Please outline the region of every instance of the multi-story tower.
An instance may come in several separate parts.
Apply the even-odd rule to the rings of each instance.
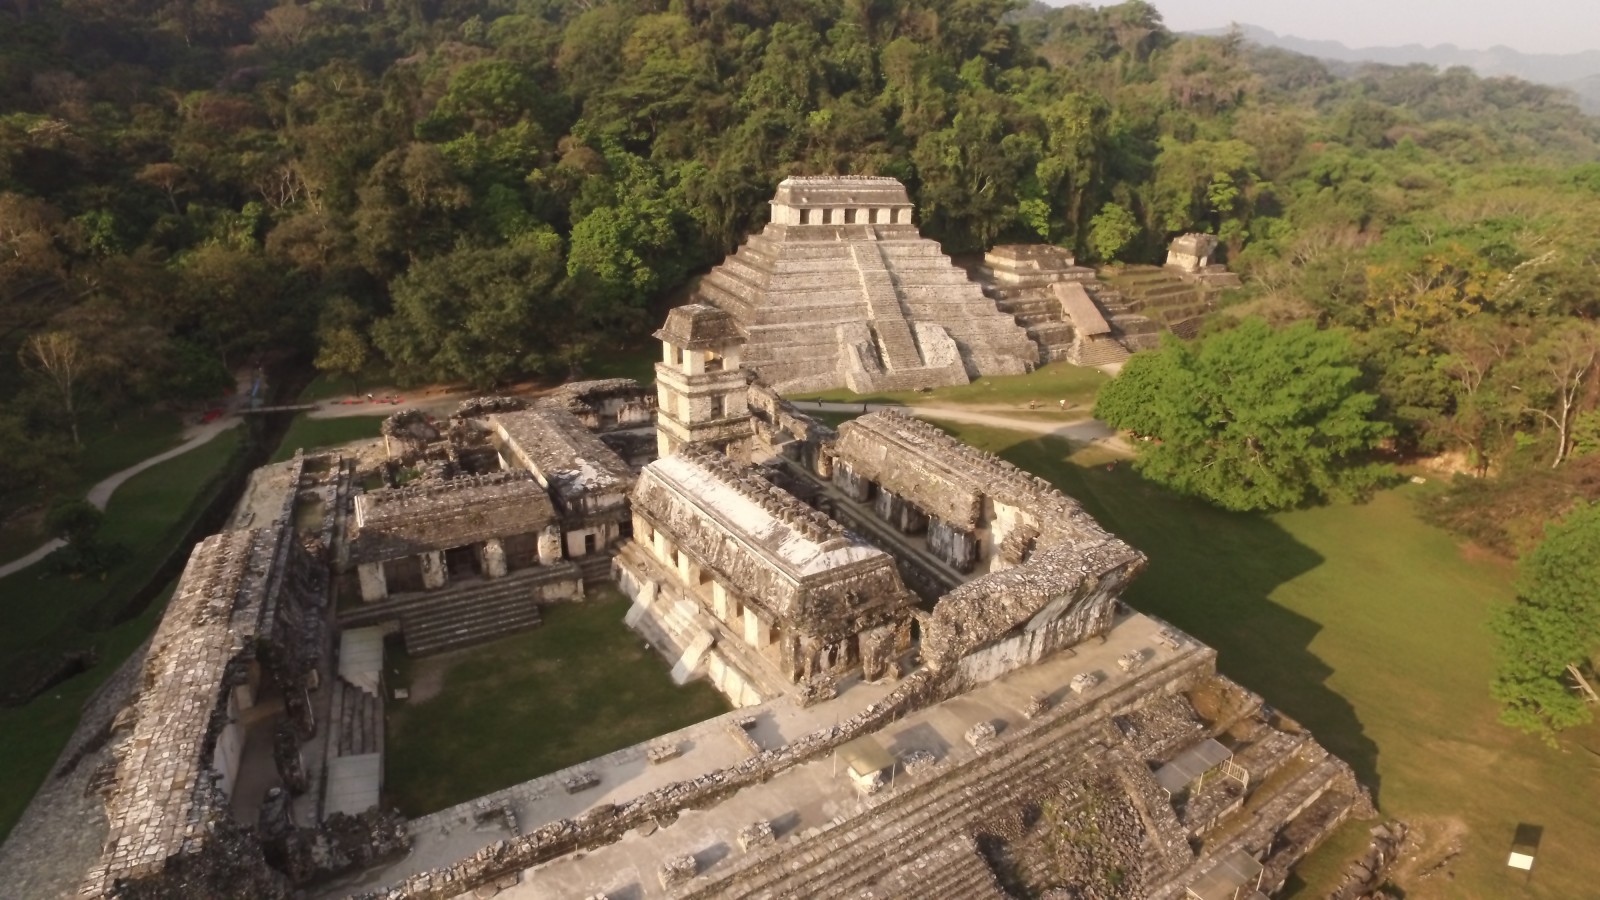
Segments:
[[[746,374],[741,368],[741,353],[745,340],[733,318],[728,313],[707,304],[691,304],[670,310],[666,323],[654,336],[663,342],[663,360],[656,364],[658,399],[657,431],[659,456],[666,457],[688,442],[706,445],[747,463],[753,427],[749,412]]]

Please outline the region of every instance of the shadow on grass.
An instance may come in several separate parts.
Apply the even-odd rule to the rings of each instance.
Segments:
[[[1141,478],[1127,462],[1085,466],[1068,461],[1068,445],[1052,439],[1019,439],[1017,434],[983,429],[951,428],[967,440],[1049,480],[1078,501],[1103,526],[1149,556],[1149,567],[1128,588],[1124,597],[1134,608],[1164,618],[1218,650],[1221,670],[1312,731],[1325,747],[1346,761],[1378,798],[1378,746],[1368,737],[1351,703],[1326,684],[1335,671],[1310,649],[1323,624],[1277,604],[1271,596],[1278,587],[1320,566],[1325,560],[1266,516],[1231,513],[1176,495]]]

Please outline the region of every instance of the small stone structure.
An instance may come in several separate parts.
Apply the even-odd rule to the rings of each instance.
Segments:
[[[571,413],[554,405],[540,404],[526,411],[489,416],[488,423],[497,440],[502,467],[528,470],[543,488],[550,492],[562,521],[566,558],[577,558],[603,551],[623,537],[628,521],[627,496],[635,478],[631,469]]]
[[[746,339],[743,364],[777,390],[820,390],[847,386],[859,393],[965,383],[981,375],[1021,374],[1033,368],[1038,354],[1010,318],[999,314],[933,241],[921,237],[912,221],[912,206],[903,184],[891,178],[854,176],[796,177],[781,181],[771,203],[771,222],[700,282],[695,300],[727,310]]]
[[[1226,288],[1240,286],[1240,279],[1223,266],[1211,260],[1220,242],[1215,235],[1200,233],[1187,233],[1173,240],[1170,245],[1165,265],[1166,270],[1175,272],[1188,281],[1201,283],[1212,288]]]
[[[391,593],[442,589],[453,578],[477,575],[490,579],[503,577],[514,570],[558,561],[561,522],[543,486],[527,471],[508,471],[361,493],[354,500],[354,528],[347,559],[357,567],[361,599],[370,602],[384,599]]]
[[[542,401],[546,404],[556,405],[573,414],[586,427],[595,432],[606,432],[651,426],[655,408],[654,398],[647,389],[634,379],[614,378],[610,379],[572,382],[562,385]]]

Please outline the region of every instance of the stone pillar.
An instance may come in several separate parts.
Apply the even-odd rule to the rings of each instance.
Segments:
[[[841,461],[836,463],[833,468],[832,479],[835,485],[851,499],[857,502],[864,502],[871,497],[872,482],[857,475],[849,465]]]
[[[670,567],[676,567],[676,546],[664,533],[656,530],[653,534],[653,549],[657,560]]]
[[[548,525],[540,532],[537,541],[537,550],[539,565],[550,565],[560,561],[562,557],[562,536],[559,525]]]
[[[743,610],[744,630],[745,642],[755,649],[763,649],[768,643],[768,630],[757,613],[748,607]]]
[[[497,578],[505,576],[508,570],[506,555],[501,539],[491,538],[484,542],[482,546],[482,565],[485,578]]]
[[[881,486],[874,501],[874,507],[880,518],[890,523],[898,530],[906,534],[918,534],[926,529],[929,518],[909,502]]]
[[[897,630],[894,625],[885,625],[861,632],[858,636],[859,655],[863,671],[863,678],[868,681],[874,681],[888,675],[896,644]]]
[[[668,434],[662,429],[658,427],[657,432],[658,458],[665,458],[671,455],[677,448],[676,444]]]
[[[933,517],[929,523],[927,540],[929,550],[961,572],[968,573],[974,570],[978,556],[978,539],[974,534]]]
[[[714,613],[720,620],[727,621],[729,616],[728,611],[730,607],[728,593],[721,583],[714,580],[712,584],[712,600]]]
[[[448,579],[448,570],[444,551],[429,551],[420,554],[421,568],[423,585],[425,589],[437,589],[443,587]]]
[[[388,595],[383,562],[359,564],[358,569],[358,576],[362,601],[369,602],[385,599]]]

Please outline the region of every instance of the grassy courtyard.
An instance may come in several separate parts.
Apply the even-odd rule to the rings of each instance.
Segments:
[[[322,448],[339,446],[353,441],[376,438],[380,435],[380,426],[387,416],[355,416],[331,418],[311,418],[302,413],[292,421],[270,462],[281,462],[292,458],[297,448],[302,448],[308,452]]]
[[[613,588],[592,593],[588,602],[545,607],[542,627],[472,649],[419,660],[388,650],[389,687],[409,687],[412,700],[388,700],[385,751],[385,787],[389,800],[410,816],[425,814],[632,745],[725,712],[728,708],[720,693],[702,681],[679,687],[672,684],[667,663],[621,622],[629,601]]]
[[[30,660],[48,660],[66,650],[93,645],[99,653],[98,664],[20,707],[0,708],[0,838],[8,833],[75,727],[82,702],[153,629],[167,595],[160,597],[134,619],[99,631],[90,630],[92,623],[111,620],[130,595],[148,583],[217,488],[216,478],[240,449],[241,429],[234,429],[191,451],[136,475],[114,493],[107,508],[103,536],[128,548],[128,559],[101,579],[74,579],[44,574],[42,563],[0,580],[0,677],[20,679],[31,669]]]
[[[1030,402],[1037,402],[1042,410],[1058,410],[1058,401],[1065,400],[1069,409],[1080,416],[1088,414],[1101,387],[1109,381],[1109,377],[1098,369],[1077,367],[1066,363],[1052,363],[1025,375],[984,377],[970,384],[937,388],[927,392],[909,391],[859,395],[846,389],[788,395],[787,399],[906,404],[948,403],[1025,410]]]
[[[1173,495],[1140,479],[1125,462],[1107,471],[1104,458],[1067,460],[1073,449],[1058,441],[975,427],[951,427],[962,438],[1049,478],[1081,502],[1105,526],[1150,556],[1150,566],[1127,591],[1130,604],[1173,622],[1218,649],[1221,669],[1309,727],[1325,746],[1352,764],[1385,813],[1436,834],[1459,834],[1462,853],[1446,867],[1453,872],[1405,885],[1407,898],[1591,897],[1600,878],[1600,857],[1591,852],[1598,822],[1593,799],[1600,788],[1600,728],[1584,728],[1555,749],[1499,725],[1487,688],[1493,664],[1492,639],[1484,625],[1489,609],[1512,598],[1510,564],[1465,550],[1447,534],[1420,521],[1413,510],[1415,486],[1385,493],[1364,505],[1340,505],[1270,516],[1229,514]],[[1322,897],[1333,885],[1340,853],[1364,847],[1366,825],[1357,822],[1304,868],[1301,897]],[[1527,887],[1504,868],[1505,853],[1518,821],[1546,827],[1538,872]]]

